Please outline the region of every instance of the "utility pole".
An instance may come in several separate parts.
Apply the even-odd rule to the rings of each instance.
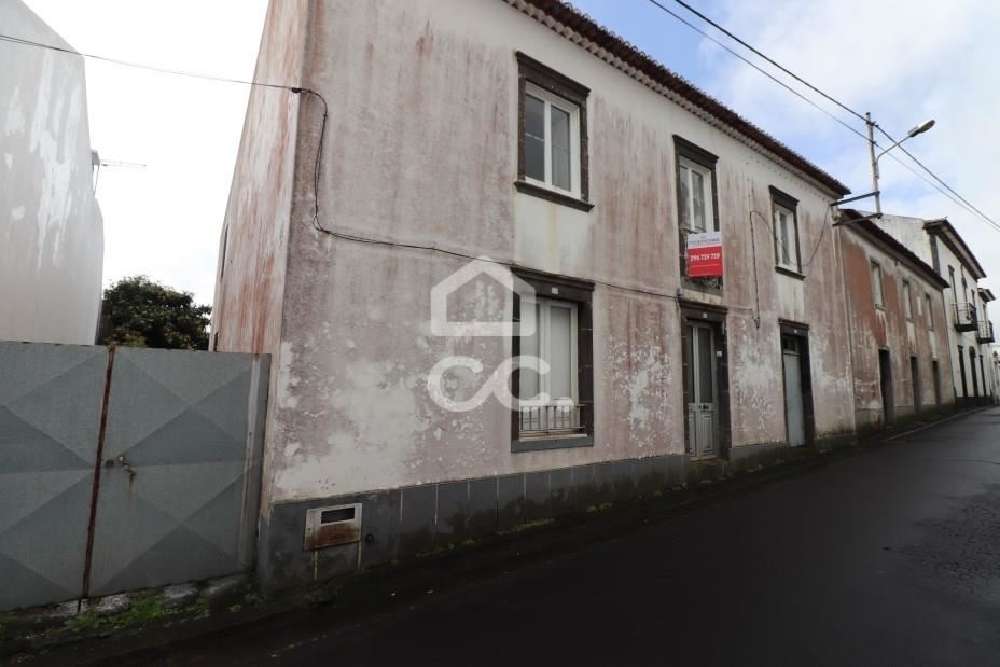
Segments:
[[[875,204],[875,214],[881,215],[879,184],[879,174],[878,159],[875,152],[876,143],[874,136],[874,129],[875,125],[871,118],[870,112],[865,112],[865,120],[867,129],[872,173],[872,178],[873,192]]]

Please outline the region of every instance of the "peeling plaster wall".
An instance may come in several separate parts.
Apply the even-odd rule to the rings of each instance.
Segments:
[[[826,216],[831,195],[633,80],[509,6],[495,0],[355,3],[345,0],[312,3],[304,82],[329,98],[332,111],[319,190],[321,226],[384,243],[366,243],[323,235],[312,228],[313,169],[319,110],[304,110],[298,135],[295,198],[289,236],[288,266],[264,487],[273,501],[339,495],[380,488],[683,452],[680,315],[673,134],[678,134],[719,155],[719,206],[726,251],[726,286],[722,297],[689,296],[726,305],[734,446],[785,441],[778,319],[809,324],[817,436],[850,432],[854,424],[845,315],[836,252]],[[430,289],[466,263],[460,256],[397,245],[408,244],[475,255],[596,282],[593,304],[596,425],[594,447],[511,454],[509,411],[493,399],[469,413],[449,413],[429,400],[426,374],[446,354],[481,359],[485,371],[458,376],[452,388],[460,399],[470,397],[511,350],[502,338],[444,338],[430,335]],[[588,104],[592,211],[585,213],[515,193],[517,48],[592,89]],[[774,271],[769,184],[798,197],[802,253],[814,257],[802,281]],[[483,283],[455,296],[456,313],[485,308],[492,317],[511,312],[510,298],[482,300],[491,288]],[[761,327],[757,329],[754,266],[758,274]],[[750,206],[761,213],[749,224]]]
[[[932,361],[939,362],[941,405],[953,404],[955,398],[950,385],[952,357],[947,351],[949,346],[948,320],[945,314],[941,289],[878,243],[854,230],[841,227],[837,232],[844,259],[843,269],[848,290],[848,301],[853,357],[855,406],[859,428],[877,427],[883,420],[878,353],[880,349],[889,349],[895,413],[898,418],[915,414],[910,357],[917,356],[919,392],[923,409],[935,407]],[[884,290],[884,309],[875,308],[871,270],[871,261],[878,262],[882,270]],[[905,318],[902,283],[905,279],[910,283],[913,303],[912,320]],[[925,294],[930,294],[933,320],[931,329]]]
[[[968,348],[975,347],[977,356],[984,355],[987,361],[991,356],[990,345],[977,343],[976,332],[957,332],[954,325],[956,319],[955,304],[964,305],[968,299],[949,288],[943,291],[943,300],[947,315],[948,342],[953,371],[952,386],[954,395],[959,398],[973,398],[973,387],[969,367]],[[878,224],[928,264],[933,264],[930,236],[923,228],[924,220],[902,216],[887,215]],[[939,237],[936,242],[940,267],[940,275],[947,281],[949,277],[948,266],[955,268],[956,286],[960,291],[963,276],[967,281],[970,289],[975,290],[977,282],[972,276],[969,267],[964,266],[963,260],[950,249]],[[965,365],[967,378],[967,391],[963,393],[961,378],[960,362]],[[977,360],[976,374],[979,378],[986,363],[981,367]],[[986,367],[989,388],[996,387]],[[977,295],[976,300],[977,311],[981,313],[982,304]],[[963,358],[959,361],[958,346],[963,348]],[[982,382],[980,382],[980,396],[984,395]]]
[[[281,344],[283,302],[285,298],[290,220],[293,214],[293,191],[296,180],[296,156],[301,98],[287,90],[254,86],[250,95],[219,247],[219,273],[216,285],[211,329],[216,350],[271,353],[270,396],[276,396],[278,386],[288,383],[290,357],[282,354],[289,347]],[[268,3],[254,80],[292,85],[302,80],[308,0],[284,0]],[[272,428],[277,410],[276,401],[269,398],[263,461],[264,476],[268,474],[275,456],[283,454],[286,448],[279,432]],[[262,508],[266,508],[271,488],[269,484],[262,485]]]
[[[280,337],[281,312],[287,251],[288,222],[291,212],[299,97],[286,90],[255,86],[251,90],[220,242],[218,272],[214,302],[212,329],[219,350],[251,352],[276,352]],[[296,82],[300,80],[304,53],[306,0],[288,0],[270,3],[264,24],[261,45],[253,79],[266,82]]]
[[[5,42],[0,47],[0,254],[0,340],[84,344],[94,344],[100,303],[103,253],[102,219],[92,188],[92,160],[87,115],[83,58]],[[24,38],[71,48],[20,0],[0,2],[0,24],[4,31]]]

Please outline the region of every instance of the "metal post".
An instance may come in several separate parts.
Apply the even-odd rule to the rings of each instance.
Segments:
[[[875,202],[875,214],[881,214],[880,202],[879,181],[879,175],[878,164],[875,152],[874,125],[870,112],[866,112],[865,119],[868,135],[872,174],[873,191]]]

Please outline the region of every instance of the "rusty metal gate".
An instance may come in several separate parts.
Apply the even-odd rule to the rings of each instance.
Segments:
[[[11,343],[0,343],[0,582],[0,609],[16,608],[230,574],[248,569],[252,563],[259,488],[260,454],[268,372],[267,356],[241,354]]]

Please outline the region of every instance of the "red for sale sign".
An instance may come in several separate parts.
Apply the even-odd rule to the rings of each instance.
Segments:
[[[690,234],[687,238],[687,276],[693,278],[717,278],[723,276],[723,262],[721,236],[721,232],[709,232],[705,233]]]

